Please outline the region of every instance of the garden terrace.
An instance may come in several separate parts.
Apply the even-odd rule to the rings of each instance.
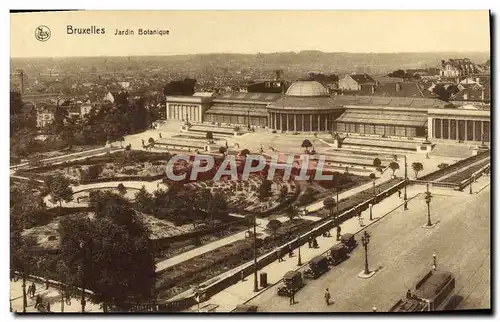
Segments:
[[[212,125],[205,124],[201,125],[202,124],[196,124],[198,125],[193,125],[189,128],[189,132],[201,132],[205,133],[207,132],[211,132],[214,134],[224,135],[229,136],[234,136],[235,131],[233,127],[220,127]]]
[[[155,146],[165,146],[173,148],[187,148],[205,150],[205,147],[210,144],[207,143],[207,139],[199,138],[193,139],[189,138],[163,138],[155,141]]]
[[[397,140],[380,138],[368,137],[359,137],[349,136],[344,139],[342,143],[342,147],[360,149],[366,149],[376,151],[380,150],[383,151],[394,151],[395,153],[399,152],[401,153],[411,151],[416,153],[416,145],[421,141],[415,140]]]
[[[171,138],[190,139],[198,140],[202,140],[205,142],[207,142],[206,136],[201,133],[193,133],[191,134],[180,134],[171,136]],[[219,138],[218,138],[214,136],[213,139],[213,141],[219,141],[223,139]]]
[[[358,185],[362,184],[371,180],[368,176],[362,176],[345,173],[334,172],[326,174],[333,174],[333,179],[326,181],[324,180],[315,182],[323,188],[328,189],[335,189],[339,191],[343,191],[351,188]]]
[[[474,173],[478,171],[485,166],[490,163],[490,159],[489,159],[482,161],[472,166],[446,178],[438,181],[439,182],[448,183],[452,183],[456,184],[460,183],[465,180],[470,178]]]
[[[490,153],[488,151],[468,158],[467,159],[463,159],[445,168],[431,173],[419,178],[419,180],[424,181],[434,181],[461,168],[464,168],[477,162],[484,159],[490,158]]]

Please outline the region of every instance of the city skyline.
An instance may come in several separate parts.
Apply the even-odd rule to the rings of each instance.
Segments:
[[[477,11],[151,11],[145,16],[142,11],[79,11],[11,14],[11,58],[129,56],[165,56],[226,53],[237,54],[249,54],[310,51],[382,54],[386,53],[461,52],[490,52],[489,11]],[[66,27],[70,25],[76,28],[105,28],[105,34],[68,35]],[[51,30],[51,38],[46,42],[37,41],[33,35],[38,25],[47,25]],[[157,30],[169,30],[169,35],[137,35],[138,28]],[[134,30],[136,35],[115,35],[116,30]],[[331,30],[332,39],[327,35],[323,30]],[[463,23],[472,20],[473,24]]]

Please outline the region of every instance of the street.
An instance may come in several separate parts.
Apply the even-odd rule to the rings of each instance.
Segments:
[[[432,267],[432,253],[436,251],[437,257],[438,269],[451,271],[456,277],[456,294],[464,299],[458,308],[489,308],[490,212],[490,190],[489,186],[476,195],[456,194],[448,196],[435,195],[431,203],[431,220],[438,223],[433,229],[423,228],[427,221],[427,212],[423,193],[410,202],[408,211],[404,212],[401,208],[367,228],[372,236],[368,249],[369,267],[377,272],[371,279],[361,279],[357,276],[364,268],[364,251],[360,242],[360,236],[356,235],[359,245],[347,261],[333,268],[317,280],[306,281],[307,285],[296,294],[297,304],[290,306],[288,298],[277,296],[278,283],[252,300],[247,304],[258,305],[259,311],[278,312],[350,312],[371,311],[375,305],[379,312],[388,311],[397,300],[405,296],[406,290],[414,287],[415,283]],[[330,291],[335,304],[327,306],[324,301],[323,296],[326,286]]]

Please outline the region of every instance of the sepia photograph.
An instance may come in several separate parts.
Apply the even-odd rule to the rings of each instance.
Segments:
[[[10,177],[9,311],[16,315],[35,313],[164,313],[219,314],[299,313],[434,314],[492,314],[491,203],[491,30],[492,13],[487,10],[358,10],[233,11],[217,10],[69,10],[55,11],[10,12]]]

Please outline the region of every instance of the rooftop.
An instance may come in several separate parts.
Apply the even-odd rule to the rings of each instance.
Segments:
[[[328,97],[329,95],[328,89],[320,83],[316,81],[299,81],[292,84],[288,89],[286,93],[286,96],[311,97]]]

